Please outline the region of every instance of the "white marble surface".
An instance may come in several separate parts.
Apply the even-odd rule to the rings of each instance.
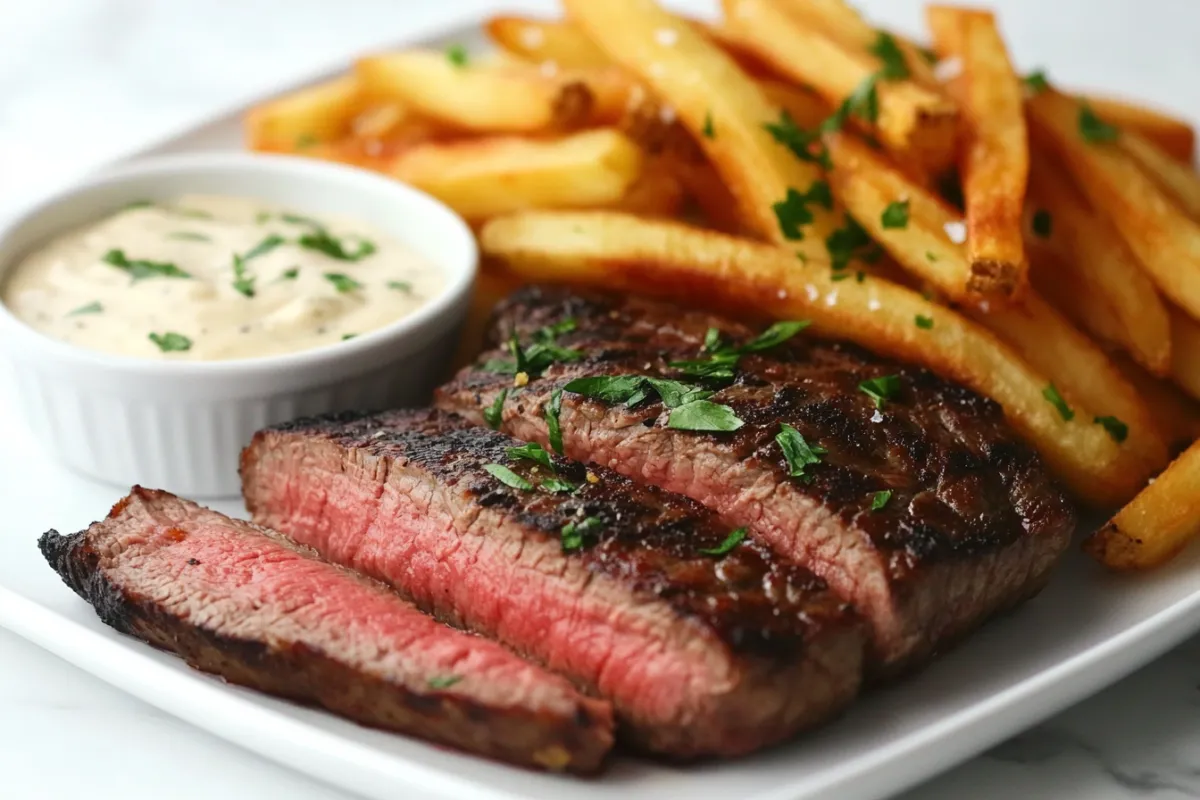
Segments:
[[[549,2],[449,0],[0,0],[0,214],[104,161],[211,113],[285,83],[290,77],[425,30],[442,21],[500,7],[550,7]],[[125,695],[0,629],[0,799],[55,800],[75,797],[198,800],[234,798],[329,800],[346,796],[239,750]],[[907,794],[906,800],[1030,798],[1036,800],[1112,800],[1200,798],[1200,640],[1193,640],[1107,691]],[[1048,65],[1057,79],[1152,99],[1200,120],[1200,52],[1194,42],[1200,27],[1200,4],[1192,0],[997,0],[1017,58],[1023,66]],[[859,0],[875,17],[912,30],[920,23],[919,4],[913,0]],[[674,3],[709,10],[712,2]],[[16,501],[0,488],[0,506]]]

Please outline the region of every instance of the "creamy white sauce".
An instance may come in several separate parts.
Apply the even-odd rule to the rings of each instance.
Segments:
[[[115,354],[160,359],[208,361],[275,355],[332,344],[378,329],[414,312],[444,290],[444,279],[437,268],[395,240],[354,222],[300,216],[244,198],[199,195],[182,197],[170,204],[129,207],[103,220],[54,239],[12,268],[0,298],[15,316],[41,332],[74,345]],[[352,257],[373,247],[374,251],[349,261],[322,252],[322,244]],[[163,275],[180,271],[190,277]]]

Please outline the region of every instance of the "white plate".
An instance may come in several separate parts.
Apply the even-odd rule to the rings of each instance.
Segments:
[[[536,774],[439,749],[414,740],[365,729],[333,716],[223,684],[102,625],[43,562],[35,547],[36,537],[49,526],[72,532],[101,516],[121,491],[81,479],[45,461],[0,399],[0,482],[5,500],[5,528],[0,534],[0,624],[146,701],[255,752],[347,790],[382,800],[408,796],[514,798],[549,800],[664,800],[668,798],[777,800],[878,798],[925,779],[1113,682],[1200,629],[1199,553],[1194,550],[1174,566],[1140,579],[1107,577],[1082,557],[1070,557],[1043,594],[1008,617],[995,622],[915,678],[863,698],[843,719],[786,747],[736,762],[679,768],[623,759],[599,780],[586,781]],[[136,155],[241,147],[238,113],[230,113]],[[477,31],[448,31],[445,39],[477,40]],[[235,503],[220,509],[240,514]]]

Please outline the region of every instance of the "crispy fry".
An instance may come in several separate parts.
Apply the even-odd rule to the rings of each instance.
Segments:
[[[1159,377],[1169,373],[1171,360],[1171,336],[1167,309],[1155,287],[1109,221],[1093,210],[1073,183],[1072,178],[1049,156],[1035,152],[1030,178],[1028,210],[1030,219],[1029,242],[1036,248],[1053,250],[1053,258],[1041,254],[1032,272],[1034,287],[1085,329],[1098,338],[1130,353],[1136,361]]]
[[[1200,399],[1200,323],[1177,307],[1170,307],[1172,343],[1172,352],[1171,375],[1176,384],[1193,397]]]
[[[1200,442],[1194,444],[1085,543],[1085,550],[1106,566],[1118,570],[1148,569],[1169,561],[1200,533]]]
[[[652,163],[647,166],[621,199],[609,208],[629,213],[654,217],[674,217],[681,211],[685,197],[685,191],[680,178],[662,163]]]
[[[366,91],[373,96],[399,100],[424,115],[466,131],[492,133],[539,133],[615,123],[623,112],[634,85],[621,70],[605,68],[547,73],[532,66],[503,64],[454,64],[442,53],[430,51],[411,51],[363,58],[356,65],[356,73]]]
[[[773,0],[723,0],[729,26],[747,41],[753,43],[759,53],[794,80],[811,86],[835,107],[861,95],[856,111],[848,117],[877,135],[883,146],[896,155],[900,162],[921,173],[938,173],[951,166],[955,158],[958,129],[958,111],[955,104],[939,93],[908,80],[885,80],[875,76],[879,69],[878,59],[868,54],[849,50],[838,41],[820,30],[806,25]]]
[[[950,239],[949,232],[962,225],[957,213],[883,161],[873,150],[845,133],[829,138],[829,152],[835,166],[830,178],[835,194],[860,223],[905,269],[927,280],[952,299],[970,302],[963,278],[969,271],[963,246]],[[964,309],[965,313],[1009,343],[1035,368],[1050,378],[1072,408],[1080,406],[1098,417],[1115,416],[1129,427],[1129,436],[1123,448],[1134,453],[1150,468],[1160,468],[1168,455],[1166,445],[1144,402],[1091,339],[1079,332],[1061,315],[1031,292],[1021,304]],[[904,197],[908,202],[908,221],[903,227],[884,225],[883,216],[890,203]]]
[[[1177,201],[1180,207],[1195,221],[1200,222],[1200,175],[1190,165],[1179,163],[1152,141],[1133,131],[1124,131],[1120,139],[1120,145],[1139,165],[1148,174]]]
[[[1168,437],[1168,441],[1174,452],[1186,447],[1200,437],[1200,402],[1188,396],[1172,383],[1155,377],[1125,355],[1118,353],[1112,356],[1114,364],[1139,393]]]
[[[349,133],[352,122],[364,105],[364,96],[357,78],[352,74],[304,88],[262,104],[248,111],[245,122],[247,142],[251,149],[261,151],[294,152],[313,145],[337,140]]]
[[[1048,380],[987,331],[953,311],[933,304],[917,293],[881,279],[834,281],[828,263],[799,263],[787,250],[674,223],[645,221],[628,215],[602,212],[530,212],[492,220],[480,234],[484,252],[528,280],[549,280],[669,296],[673,299],[790,319],[809,318],[823,335],[852,340],[886,355],[919,363],[999,401],[1013,426],[1041,450],[1054,470],[1083,497],[1100,506],[1118,503],[1133,495],[1150,473],[1128,448],[1119,446],[1083,412],[1067,422],[1041,395]],[[917,327],[917,315],[932,317],[932,328]]]
[[[1123,237],[1161,292],[1193,316],[1200,316],[1200,224],[1188,217],[1167,192],[1160,188],[1116,142],[1086,141],[1081,132],[1081,121],[1087,119],[1085,110],[1073,99],[1049,89],[1037,94],[1028,101],[1029,118],[1039,139],[1049,142],[1064,160],[1093,206],[1105,213]]]
[[[490,19],[486,24],[487,33],[494,42],[506,51],[537,63],[553,63],[562,68],[602,68],[611,66],[612,62],[604,51],[583,33],[576,25],[564,20],[544,20],[512,16],[498,16]]]
[[[487,137],[442,144],[433,143],[416,147],[398,157],[388,169],[391,175],[433,194],[468,219],[477,220],[526,208],[570,208],[611,206],[620,203],[641,176],[643,158],[640,149],[626,137],[610,128],[580,133],[557,140],[534,140],[510,137]]]
[[[798,126],[807,129],[817,129],[835,110],[819,95],[811,91],[781,80],[765,79],[759,83],[769,102],[787,112]]]
[[[938,51],[963,60],[962,80],[956,83],[964,124],[965,140],[960,164],[967,221],[967,254],[971,271],[967,287],[972,292],[1002,300],[1021,294],[1027,282],[1028,263],[1024,249],[1021,220],[1029,168],[1029,157],[1021,86],[991,13],[931,6],[928,13],[949,18],[933,29],[936,34],[950,28],[957,29],[949,41],[934,38]]]
[[[1187,165],[1192,164],[1195,148],[1195,130],[1189,122],[1148,107],[1122,100],[1088,94],[1081,96],[1101,118],[1125,131],[1134,132],[1154,143],[1173,158]]]
[[[601,4],[584,0],[564,0],[571,17],[617,61],[653,88],[697,141],[734,196],[744,224],[761,237],[782,243],[804,239],[822,241],[836,226],[834,213],[818,202],[806,203],[812,218],[801,231],[783,224],[774,207],[797,194],[805,194],[822,178],[817,164],[803,161],[774,139],[763,125],[779,121],[779,113],[764,96],[758,86],[730,58],[687,23],[659,8],[653,0],[607,0]]]

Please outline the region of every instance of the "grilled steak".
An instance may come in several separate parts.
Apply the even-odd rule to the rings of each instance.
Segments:
[[[754,750],[825,718],[854,697],[859,681],[863,636],[859,621],[815,576],[737,534],[698,504],[618,476],[536,451],[528,459],[510,451],[521,442],[434,410],[305,420],[260,432],[242,455],[244,497],[255,520],[284,531],[334,561],[394,585],[439,616],[494,637],[612,701],[629,741],[638,748],[679,757],[739,754]]]
[[[521,659],[494,643],[448,627],[427,616],[383,586],[322,561],[283,538],[165,493],[136,488],[102,521],[68,537],[51,530],[39,540],[43,555],[71,588],[92,605],[106,624],[184,658],[192,666],[267,692],[317,704],[365,724],[415,735],[473,752],[529,766],[585,772],[597,770],[612,743],[612,719],[609,704],[582,696],[563,679]]]
[[[671,414],[652,391],[619,404],[563,391],[558,419],[567,456],[607,466],[630,477],[694,498],[824,577],[835,591],[854,603],[873,628],[873,668],[887,673],[918,662],[945,642],[1036,592],[1065,548],[1074,524],[1073,509],[1048,477],[1037,456],[1009,431],[996,404],[921,369],[882,360],[850,346],[816,342],[806,335],[738,357],[732,378],[692,377],[713,359],[701,351],[710,327],[721,333],[709,346],[729,354],[752,339],[752,330],[728,320],[648,301],[534,288],[519,292],[498,310],[491,335],[494,344],[515,333],[527,346],[536,337],[568,350],[522,387],[499,366],[468,368],[438,393],[438,405],[478,420],[505,389],[501,429],[523,440],[547,442],[547,405],[553,391],[583,376],[639,375],[678,379],[716,391],[707,402],[726,405],[745,423],[734,432],[698,432],[667,427]],[[816,450],[786,456],[779,440],[785,422]],[[505,350],[483,355],[480,364],[510,356]],[[688,359],[704,363],[680,369],[668,364]]]

